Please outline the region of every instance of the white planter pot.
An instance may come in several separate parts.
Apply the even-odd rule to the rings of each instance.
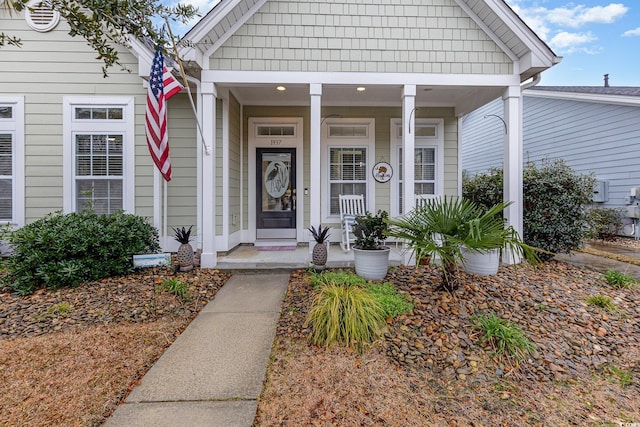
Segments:
[[[500,249],[495,249],[484,252],[471,252],[466,248],[462,247],[461,250],[465,260],[463,267],[465,272],[482,275],[494,275],[498,272],[500,257]]]
[[[370,280],[381,280],[386,276],[388,269],[390,248],[385,246],[383,249],[375,250],[361,250],[353,247],[355,266],[355,270],[357,275]]]

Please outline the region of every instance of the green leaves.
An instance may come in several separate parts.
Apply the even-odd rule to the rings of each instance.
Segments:
[[[127,274],[132,268],[132,255],[136,254],[157,252],[159,248],[157,230],[142,217],[121,212],[109,215],[98,215],[92,211],[86,211],[79,213],[63,214],[59,212],[47,216],[11,233],[9,241],[13,247],[14,254],[6,262],[7,274],[3,279],[4,285],[15,292],[27,295],[40,286],[55,289],[65,286],[76,286],[84,281],[95,280],[106,276]]]
[[[567,253],[580,247],[583,239],[589,231],[584,207],[590,204],[595,178],[591,175],[578,174],[562,160],[546,160],[538,164],[530,162],[526,164],[523,174],[523,212],[524,228],[522,238],[527,244],[548,251],[540,254],[542,259],[549,259],[556,253]],[[487,173],[463,178],[463,197],[488,208],[503,198],[503,171],[499,169],[492,169]]]
[[[535,350],[535,345],[529,341],[522,331],[518,327],[507,320],[499,317],[492,313],[488,313],[472,317],[473,328],[485,332],[480,341],[481,344],[486,343],[491,346],[499,357],[504,357],[513,358],[517,361],[523,361],[529,353]]]
[[[487,209],[469,200],[453,197],[444,197],[443,199],[431,201],[423,206],[415,209],[403,217],[387,220],[391,227],[388,235],[404,240],[415,253],[417,262],[424,256],[435,255],[441,260],[443,267],[443,286],[450,291],[457,289],[457,265],[465,262],[461,247],[465,247],[472,252],[480,252],[492,249],[502,249],[507,248],[517,255],[523,257],[533,264],[539,261],[535,249],[523,243],[516,231],[511,227],[505,227],[501,214],[507,204],[501,202]]]
[[[374,250],[379,248],[387,238],[388,225],[386,221],[388,217],[388,213],[385,211],[379,210],[376,215],[373,215],[369,212],[362,216],[357,216],[353,228],[353,233],[355,237],[355,241],[354,246],[359,249],[368,250]]]
[[[311,326],[312,333],[310,339],[313,344],[327,346],[341,342],[361,350],[366,343],[370,343],[383,333],[386,327],[384,311],[368,290],[358,286],[344,286],[337,284],[328,284],[323,286],[316,296],[309,312],[306,324]]]

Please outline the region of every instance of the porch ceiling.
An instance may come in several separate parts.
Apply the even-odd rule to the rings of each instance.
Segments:
[[[460,86],[417,86],[416,105],[426,107],[454,107],[457,115],[465,114],[501,96],[506,88],[494,87]],[[322,100],[322,106],[391,106],[400,107],[402,103],[402,85],[362,85],[365,91],[358,91],[356,85],[323,85]],[[282,84],[287,90],[279,91],[276,84],[241,84],[237,85],[220,85],[230,89],[243,105],[310,105],[309,85],[304,84]]]

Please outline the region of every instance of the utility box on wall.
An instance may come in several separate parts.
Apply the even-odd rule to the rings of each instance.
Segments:
[[[593,190],[592,201],[596,203],[603,203],[608,201],[608,181],[597,180],[594,186]]]

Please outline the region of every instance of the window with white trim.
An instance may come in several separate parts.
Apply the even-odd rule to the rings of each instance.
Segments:
[[[329,185],[330,215],[339,215],[340,211],[339,204],[339,195],[364,195],[366,207],[367,181],[367,147],[329,147]]]
[[[111,214],[123,209],[123,134],[99,134],[75,134],[75,170],[76,192],[76,211],[92,209],[99,214]]]
[[[13,185],[14,181],[13,176],[13,134],[6,132],[0,131],[0,221],[5,222],[12,222],[13,218]]]
[[[414,195],[442,195],[444,190],[444,136],[443,127],[445,122],[441,119],[420,119],[415,120],[414,165]],[[392,134],[391,145],[391,162],[398,168],[398,173],[394,175],[391,188],[391,213],[395,216],[402,215],[404,203],[403,178],[403,168],[402,131],[401,121],[397,119],[391,119]]]
[[[10,223],[20,226],[24,225],[24,97],[0,97],[0,223]]]
[[[414,152],[414,194],[419,195],[431,195],[436,194],[436,147],[415,147]],[[403,186],[402,188],[403,173],[402,160],[403,162],[402,147],[398,147],[398,168],[399,172],[398,189],[398,205],[399,213],[403,214]]]
[[[371,169],[373,163],[375,151],[375,119],[369,118],[330,118],[323,121],[321,131],[322,150],[321,167],[322,192],[321,201],[323,208],[322,221],[329,222],[335,221],[340,214],[339,195],[363,195],[366,209],[375,201],[375,186],[372,182]]]
[[[65,182],[65,209],[78,212],[91,209],[100,214],[109,214],[124,210],[133,213],[133,171],[134,151],[133,128],[134,124],[133,99],[72,99],[65,99],[65,130],[66,135],[65,163],[70,169]]]

